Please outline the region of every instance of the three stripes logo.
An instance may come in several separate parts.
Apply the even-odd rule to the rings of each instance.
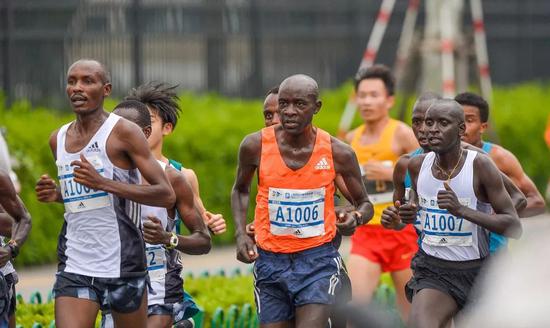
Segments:
[[[88,152],[100,152],[99,146],[97,141],[94,142],[94,143],[90,145],[87,149]]]
[[[80,210],[81,209],[85,209],[86,207],[86,205],[82,202],[81,201],[77,208]]]
[[[322,157],[320,161],[316,164],[314,168],[317,170],[329,170],[330,168],[330,166],[328,162],[325,157]]]

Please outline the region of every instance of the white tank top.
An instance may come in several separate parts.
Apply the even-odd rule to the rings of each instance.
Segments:
[[[81,151],[74,153],[67,152],[65,144],[67,131],[72,122],[62,126],[57,135],[57,158],[58,176],[65,209],[65,220],[58,242],[59,270],[93,277],[110,278],[141,276],[146,275],[144,248],[140,227],[139,206],[135,203],[100,190],[94,190],[75,183],[73,174],[74,168],[69,164],[75,160],[80,160],[81,153],[95,166],[97,171],[106,178],[130,184],[138,184],[140,179],[137,169],[126,170],[116,167],[108,157],[106,149],[107,138],[121,117],[111,113],[89,142]]]
[[[443,181],[435,178],[432,173],[432,166],[434,165],[435,153],[430,151],[425,157],[422,164],[417,183],[417,190],[419,198],[420,227],[422,231],[421,236],[421,248],[427,254],[442,259],[453,261],[464,261],[482,258],[488,255],[488,234],[487,230],[463,218],[454,216],[447,211],[439,208],[437,202],[437,195],[439,190],[444,190]],[[458,175],[451,179],[449,184],[462,204],[472,209],[490,213],[490,206],[488,209],[486,204],[478,201],[473,186],[473,163],[477,153],[467,149],[467,156],[463,166]]]
[[[152,291],[148,295],[148,305],[159,304],[170,304],[182,301],[183,295],[182,289],[183,281],[180,276],[182,268],[181,262],[177,249],[168,250],[162,245],[153,245],[146,243],[147,268],[151,284]],[[141,214],[142,222],[146,222],[149,216],[155,216],[160,220],[165,231],[171,232],[174,228],[175,224],[175,219],[169,218],[167,209],[165,208],[141,205]],[[167,165],[162,161],[158,161],[164,171]]]

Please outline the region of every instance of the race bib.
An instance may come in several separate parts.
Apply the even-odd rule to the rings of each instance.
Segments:
[[[152,281],[160,281],[164,279],[166,274],[166,255],[165,248],[159,244],[154,246],[146,246],[147,262],[147,268],[149,276]]]
[[[74,180],[74,167],[67,163],[58,164],[58,177],[62,196],[66,211],[70,213],[76,213],[100,208],[110,206],[111,202],[108,193],[104,191],[92,189],[77,183]],[[97,157],[91,157],[87,159],[96,169],[98,173],[103,174],[104,168],[101,160]]]
[[[473,240],[473,236],[472,232],[475,227],[473,223],[461,217],[454,216],[447,211],[439,208],[437,202],[437,197],[429,198],[419,197],[420,211],[419,210],[420,222],[420,227],[423,232],[423,237],[422,242],[432,246],[472,246]],[[469,206],[469,199],[459,199],[460,203],[465,206]]]
[[[303,190],[301,189],[269,188],[268,204],[270,224],[270,231],[273,235],[282,236],[291,235],[300,238],[309,238],[323,235],[325,233],[324,220],[325,192],[325,188]]]

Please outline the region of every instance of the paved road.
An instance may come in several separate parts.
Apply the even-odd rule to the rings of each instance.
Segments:
[[[235,259],[235,249],[232,247],[215,247],[207,256],[193,256],[183,255],[185,271],[195,274],[199,274],[206,270],[214,273],[222,268],[229,272],[237,268],[244,272],[250,269],[250,265],[243,264]],[[17,291],[22,294],[26,301],[34,291],[39,291],[42,295],[47,296],[52,287],[54,282],[56,268],[55,264],[46,266],[36,267],[19,270],[19,275],[20,281],[17,285]],[[533,230],[546,229],[550,232],[550,214],[546,214],[535,218],[524,219],[524,238],[528,238],[529,231]],[[345,239],[341,248],[341,252],[344,256],[349,254],[349,239]]]

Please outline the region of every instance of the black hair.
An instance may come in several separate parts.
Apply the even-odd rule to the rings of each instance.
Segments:
[[[136,100],[124,100],[116,106],[112,113],[122,116],[127,118],[126,114],[131,111],[136,114],[135,121],[133,116],[131,120],[132,121],[142,128],[142,129],[148,126],[151,126],[151,117],[147,106],[143,103]]]
[[[279,86],[275,86],[268,90],[268,91],[265,96],[267,98],[269,95],[274,94],[272,95],[277,95],[279,92]]]
[[[482,123],[487,123],[489,116],[489,106],[486,100],[480,96],[476,94],[469,92],[466,92],[458,94],[458,95],[453,99],[461,105],[472,106],[478,108],[480,119]]]
[[[395,91],[395,79],[389,67],[384,65],[378,64],[367,68],[363,68],[359,70],[355,76],[354,81],[355,90],[357,91],[359,85],[363,80],[368,79],[378,79],[382,80],[384,84],[387,91],[388,95],[393,96]]]
[[[176,126],[181,109],[178,103],[179,99],[176,92],[177,85],[170,85],[163,83],[147,83],[132,89],[127,97],[125,97],[125,100],[136,100],[142,102],[148,106],[159,115],[163,123],[171,123],[174,129]]]

